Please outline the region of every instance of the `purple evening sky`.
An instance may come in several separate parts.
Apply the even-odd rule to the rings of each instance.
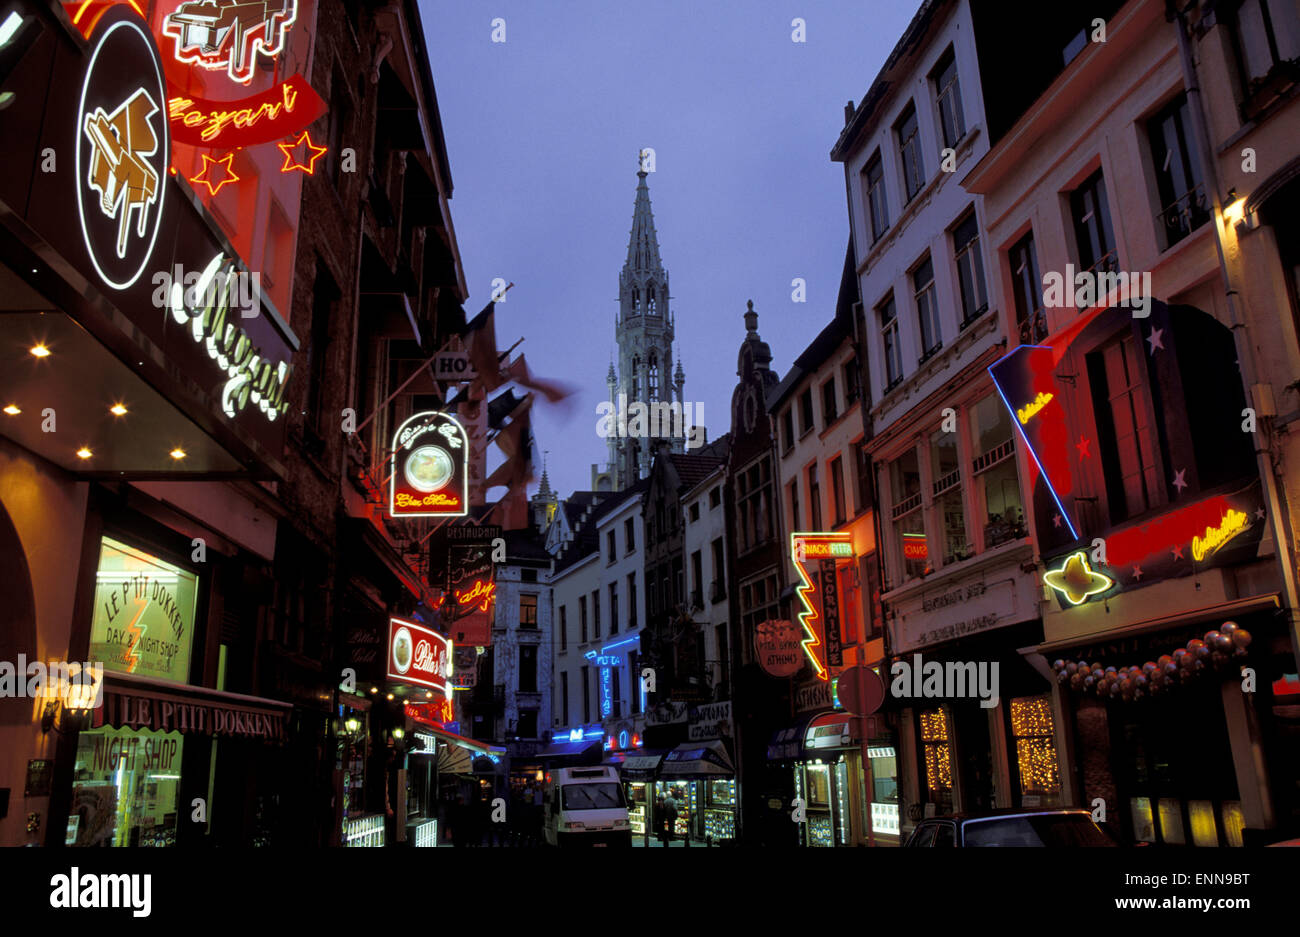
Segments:
[[[819,0],[733,3],[496,0],[423,0],[420,4],[454,182],[452,212],[470,294],[465,310],[472,315],[487,302],[495,276],[516,283],[496,315],[501,350],[520,339],[533,373],[571,383],[579,392],[562,407],[538,406],[534,427],[539,452],[548,450],[549,479],[562,497],[590,486],[590,464],[606,461],[606,443],[594,431],[615,336],[619,272],[627,255],[640,147],[654,148],[657,167],[648,180],[663,262],[670,276],[678,355],[686,371],[685,399],[701,403],[710,441],[726,431],[746,301],[753,299],[762,337],[773,347],[773,367],[781,375],[833,314],[848,233],[843,168],[827,156],[842,126],[845,101],[859,101],[915,11],[914,3]],[[807,303],[793,303],[791,280],[807,280]],[[806,44],[791,41],[795,17],[806,20]],[[492,42],[493,19],[505,19],[506,42]],[[492,446],[489,465],[501,459]]]

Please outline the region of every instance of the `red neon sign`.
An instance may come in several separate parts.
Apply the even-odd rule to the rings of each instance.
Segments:
[[[928,546],[924,534],[903,534],[903,554],[906,559],[928,560]]]
[[[276,144],[285,155],[285,162],[280,171],[286,173],[296,170],[300,170],[307,174],[314,174],[314,167],[317,160],[326,153],[327,147],[314,145],[308,133],[305,129],[295,143],[282,143]],[[307,151],[307,162],[303,163],[294,157],[293,151],[305,144]]]
[[[231,153],[218,160],[214,160],[205,154],[202,155],[203,165],[203,171],[188,180],[193,184],[207,186],[211,195],[215,196],[225,184],[237,182],[242,178],[234,172],[231,163],[235,154]],[[222,167],[224,171],[224,176],[214,184],[211,179],[212,169],[218,166]]]
[[[277,86],[260,93],[232,101],[217,101],[190,96],[173,86],[169,87],[169,119],[173,141],[199,147],[228,148],[251,146],[272,142],[299,133],[326,112],[326,105],[301,74],[296,74]]]
[[[490,581],[476,580],[470,589],[456,592],[456,603],[463,608],[473,605],[478,603],[480,611],[487,612],[495,596],[496,584]]]
[[[1189,544],[1197,536],[1204,537],[1208,529],[1215,529],[1224,521],[1232,507],[1226,497],[1217,496],[1164,514],[1150,521],[1106,536],[1107,566],[1122,567],[1144,559],[1152,554],[1170,550],[1175,546]]]
[[[853,559],[851,533],[791,533],[791,544],[795,568],[802,583],[796,590],[805,610],[797,616],[807,636],[802,642],[804,650],[814,667],[818,679],[830,680],[830,674],[826,665],[828,656],[834,664],[839,650],[839,620],[837,607],[827,607],[837,602],[836,586],[833,575],[829,583],[824,580],[837,558]],[[820,570],[823,580],[820,589],[815,586],[806,568],[811,561],[826,566]]]

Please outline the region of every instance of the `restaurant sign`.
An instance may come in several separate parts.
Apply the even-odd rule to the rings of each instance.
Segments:
[[[390,471],[390,517],[459,517],[468,514],[467,437],[459,422],[448,414],[431,411],[414,414],[401,424],[393,437]]]
[[[428,687],[449,696],[451,692],[449,682],[452,672],[452,641],[423,625],[392,617],[389,628],[387,678],[394,681]]]

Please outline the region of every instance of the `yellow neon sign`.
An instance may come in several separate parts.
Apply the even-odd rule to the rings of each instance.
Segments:
[[[796,590],[805,610],[796,616],[806,635],[800,644],[815,668],[817,679],[829,680],[830,675],[817,653],[813,649],[822,646],[821,640],[811,623],[820,617],[815,606],[809,597],[816,591],[804,565],[808,559],[852,558],[851,533],[791,534],[792,559],[802,583]]]
[[[1229,541],[1245,530],[1249,525],[1249,519],[1245,513],[1230,508],[1218,526],[1213,528],[1207,527],[1204,536],[1193,536],[1192,551],[1194,560],[1201,561],[1208,555],[1214,553]]]
[[[1021,408],[1017,409],[1016,413],[1018,418],[1022,425],[1027,424],[1029,420],[1046,406],[1054,397],[1053,393],[1040,392],[1032,402]]]
[[[1079,605],[1086,601],[1089,597],[1106,591],[1114,584],[1114,580],[1090,569],[1085,552],[1080,551],[1071,555],[1060,568],[1046,572],[1043,577],[1045,583],[1056,591],[1061,592],[1072,605]]]

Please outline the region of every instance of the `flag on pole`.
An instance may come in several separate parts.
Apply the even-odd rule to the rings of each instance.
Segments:
[[[490,301],[482,311],[469,322],[461,335],[466,347],[469,360],[477,373],[476,382],[481,383],[486,393],[493,392],[509,379],[500,366],[500,354],[497,346],[494,317],[494,303]]]

